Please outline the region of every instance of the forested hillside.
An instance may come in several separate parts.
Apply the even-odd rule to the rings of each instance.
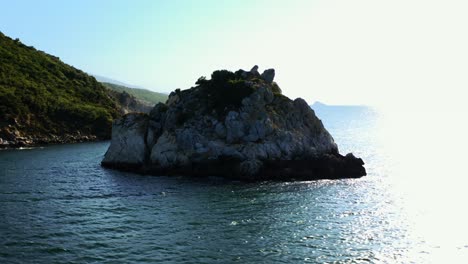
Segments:
[[[0,32],[0,145],[23,145],[59,142],[71,142],[98,138],[103,139],[110,137],[112,120],[122,113],[121,106],[116,96],[94,78],[82,71],[64,63],[58,58],[24,44],[18,39],[13,40]]]

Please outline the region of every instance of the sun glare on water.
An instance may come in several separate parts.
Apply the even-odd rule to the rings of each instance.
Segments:
[[[463,143],[466,129],[457,117],[461,114],[453,111],[445,111],[441,108],[431,108],[414,109],[407,108],[399,109],[395,108],[390,111],[385,111],[380,120],[377,133],[378,141],[382,155],[386,157],[386,163],[391,169],[388,176],[383,180],[388,182],[388,190],[400,207],[400,218],[401,224],[407,224],[407,232],[405,236],[408,241],[408,259],[417,263],[462,263],[468,259],[468,236],[466,203],[468,196],[466,189],[468,181],[463,173],[465,147]]]

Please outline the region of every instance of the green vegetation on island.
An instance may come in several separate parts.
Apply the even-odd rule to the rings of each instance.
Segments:
[[[144,101],[148,103],[153,105],[161,102],[165,103],[169,95],[165,94],[151,91],[146,89],[136,88],[131,88],[121,85],[111,83],[103,82],[102,83],[103,85],[108,88],[115,91],[120,92],[125,92],[129,94],[142,101]]]

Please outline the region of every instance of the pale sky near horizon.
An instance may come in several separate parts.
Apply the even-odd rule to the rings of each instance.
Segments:
[[[312,103],[316,100],[331,104],[363,104],[385,107],[393,106],[396,99],[401,104],[412,105],[416,99],[427,105],[438,103],[443,97],[463,104],[458,94],[467,84],[465,74],[468,70],[467,5],[464,1],[372,1],[368,0],[348,1],[183,1],[127,1],[105,0],[62,1],[56,0],[32,1],[0,1],[2,12],[0,19],[0,31],[13,38],[19,38],[26,44],[60,57],[63,61],[87,72],[158,91],[169,92],[176,88],[190,88],[199,76],[209,76],[215,69],[249,69],[257,63],[261,70],[272,67],[277,71],[276,80],[287,96],[302,97]]]

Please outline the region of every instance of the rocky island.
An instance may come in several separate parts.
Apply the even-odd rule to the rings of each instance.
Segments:
[[[113,122],[111,144],[102,162],[105,167],[148,174],[164,175],[214,176],[245,180],[305,180],[351,178],[356,178],[366,175],[363,161],[352,154],[341,155],[332,137],[306,102],[300,98],[292,100],[283,95],[278,85],[274,82],[275,70],[269,69],[260,74],[256,65],[249,71],[239,70],[234,73],[226,70],[214,71],[209,80],[204,77],[199,78],[195,87],[185,90],[178,89],[170,94],[166,103],[158,103],[149,114],[135,113],[128,114]]]

